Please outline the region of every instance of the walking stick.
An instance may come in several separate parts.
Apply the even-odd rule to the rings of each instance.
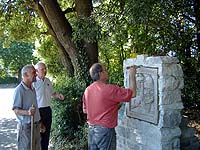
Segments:
[[[35,150],[35,146],[34,141],[35,141],[34,132],[34,115],[31,115],[31,150]],[[31,106],[34,107],[34,105]]]

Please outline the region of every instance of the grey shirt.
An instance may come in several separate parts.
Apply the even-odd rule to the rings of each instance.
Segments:
[[[37,102],[35,89],[28,88],[22,81],[15,89],[13,97],[13,105],[12,109],[18,108],[21,109],[26,110],[28,111],[31,106],[34,105],[36,109],[36,112],[34,116],[34,121],[36,122],[40,120],[40,116],[38,107]],[[19,123],[26,124],[30,124],[31,122],[31,116],[25,115],[16,115],[17,120]]]

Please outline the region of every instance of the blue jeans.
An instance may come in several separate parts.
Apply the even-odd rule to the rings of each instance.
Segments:
[[[108,128],[96,125],[94,126],[89,126],[88,137],[89,138],[88,142],[89,146],[89,150],[116,150],[116,133],[114,128]]]

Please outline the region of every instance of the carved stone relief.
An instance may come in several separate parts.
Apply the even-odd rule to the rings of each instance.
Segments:
[[[142,120],[156,124],[158,123],[158,79],[158,69],[156,68],[145,67],[141,67],[137,69],[136,79],[137,89],[137,93],[136,97],[131,100],[128,105],[127,115],[130,117],[136,118]]]

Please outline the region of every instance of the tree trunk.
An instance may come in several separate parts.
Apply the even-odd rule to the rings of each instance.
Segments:
[[[33,9],[39,14],[43,21],[46,25],[48,29],[48,33],[52,36],[55,42],[58,49],[59,54],[61,59],[61,61],[64,67],[66,68],[67,72],[68,75],[71,76],[74,74],[74,69],[71,61],[68,54],[65,50],[65,49],[60,42],[56,36],[56,35],[46,15],[43,8],[40,4],[39,2],[35,2],[34,4],[33,2]]]
[[[72,27],[65,16],[58,3],[56,0],[41,0],[41,6],[39,2],[35,4],[34,8],[42,18],[44,22],[47,26],[48,27],[48,31],[52,36],[53,37],[59,52],[62,63],[67,70],[69,70],[70,74],[73,74],[74,70],[76,75],[80,70],[86,73],[86,75],[91,64],[95,63],[93,62],[98,62],[98,49],[97,42],[90,43],[90,42],[83,40],[82,39],[83,43],[81,43],[81,49],[86,52],[87,57],[89,61],[90,62],[86,62],[82,63],[83,62],[78,59],[80,59],[78,50],[72,40]],[[77,13],[78,17],[90,17],[92,10],[92,0],[75,0],[75,9]],[[87,68],[87,72],[83,69],[83,68]]]
[[[68,54],[73,66],[76,72],[77,69],[78,71],[78,64],[77,59],[78,53],[74,44],[72,41],[72,28],[61,9],[57,1],[53,0],[42,0],[41,3],[47,18],[54,32],[56,37],[63,47]]]
[[[75,9],[77,13],[79,18],[84,17],[90,17],[93,10],[92,1],[93,0],[75,0]],[[88,57],[89,61],[88,67],[89,67],[94,63],[98,62],[98,48],[97,41],[95,40],[96,42],[90,43],[92,42],[88,42],[88,41],[83,39],[82,47],[86,50],[86,53]]]

